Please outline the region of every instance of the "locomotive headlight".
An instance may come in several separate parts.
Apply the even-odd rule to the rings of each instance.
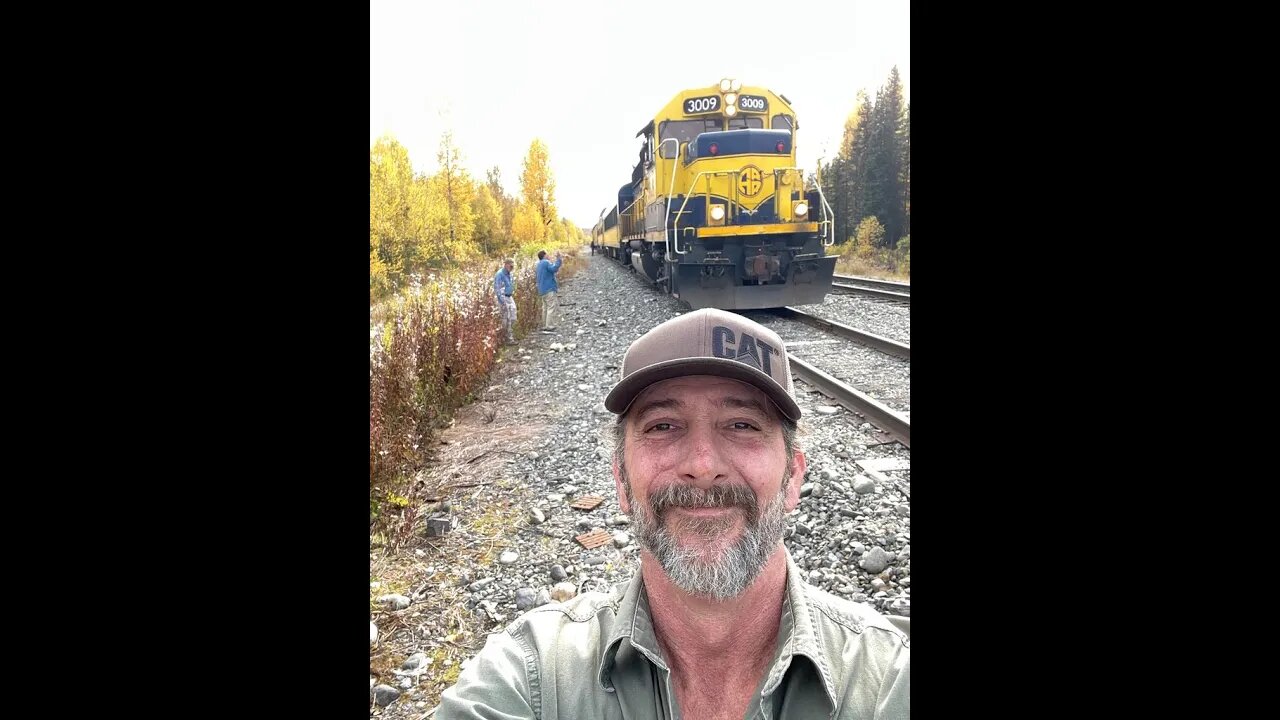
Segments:
[[[731,105],[735,104],[737,97],[735,93],[730,92],[730,93],[724,96],[724,98],[726,105]]]
[[[710,216],[712,220],[718,222],[723,220],[725,216],[725,209],[723,205],[713,204],[710,211]]]
[[[736,106],[732,105],[726,105],[724,111],[726,115],[732,116],[736,114],[737,110]]]
[[[720,88],[721,92],[729,92],[734,81],[727,78],[720,81]]]
[[[807,203],[803,201],[797,203],[794,207],[794,213],[796,217],[803,217],[807,215],[808,209]]]
[[[731,81],[731,85],[730,89],[735,92],[736,92],[740,89],[741,85],[740,81],[733,79]]]

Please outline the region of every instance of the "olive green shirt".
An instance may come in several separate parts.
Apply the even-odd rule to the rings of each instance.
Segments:
[[[612,593],[585,593],[565,603],[552,603],[531,610],[494,635],[442,697],[436,720],[536,718],[540,719],[681,720],[671,681],[671,673],[656,638],[640,571],[628,583],[617,586]],[[775,655],[743,718],[769,720],[826,718],[906,720],[910,713],[909,618],[880,615],[867,606],[841,599],[805,583],[788,551],[786,590]]]

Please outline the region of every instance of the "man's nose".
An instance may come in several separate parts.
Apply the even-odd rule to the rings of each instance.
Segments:
[[[723,448],[713,428],[696,426],[689,429],[686,446],[682,455],[679,472],[681,479],[703,490],[707,490],[719,481],[723,481],[728,478],[727,458]]]

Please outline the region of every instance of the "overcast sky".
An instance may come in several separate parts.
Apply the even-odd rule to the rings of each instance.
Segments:
[[[873,96],[897,65],[908,102],[911,96],[908,0],[738,0],[722,3],[658,0],[637,4],[589,0],[471,0],[464,2],[372,0],[370,19],[370,144],[387,132],[407,147],[416,171],[432,173],[438,169],[436,154],[442,130],[451,127],[466,170],[481,180],[487,168],[498,165],[506,192],[518,194],[521,165],[534,136],[548,144],[559,212],[583,228],[594,224],[602,208],[616,201],[616,189],[630,179],[637,152],[636,132],[682,89],[709,86],[728,76],[787,96],[798,117],[798,164],[811,171],[819,157],[832,157],[859,88]]]

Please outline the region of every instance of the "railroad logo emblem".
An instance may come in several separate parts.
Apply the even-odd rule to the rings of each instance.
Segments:
[[[761,190],[763,186],[762,175],[760,169],[751,165],[744,167],[739,176],[738,185],[738,189],[744,196],[751,197],[757,195]]]

